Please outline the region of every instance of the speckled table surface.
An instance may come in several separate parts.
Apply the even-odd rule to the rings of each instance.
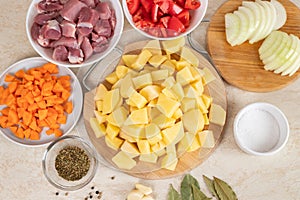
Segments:
[[[267,93],[260,93],[246,92],[226,84],[228,103],[228,117],[223,140],[214,153],[201,165],[191,171],[192,175],[198,178],[201,187],[207,192],[201,178],[203,174],[210,176],[217,176],[230,183],[241,200],[296,200],[300,199],[300,109],[300,79],[281,90]],[[102,199],[111,200],[124,200],[127,194],[134,186],[137,181],[153,187],[155,199],[160,200],[167,199],[167,193],[170,182],[178,189],[183,176],[162,180],[142,180],[111,169],[103,165],[99,166],[96,176],[90,184],[80,190],[68,193],[58,190],[48,183],[43,174],[41,162],[46,146],[34,148],[30,148],[17,145],[9,141],[0,134],[0,199],[20,199],[24,200],[57,199],[84,199],[92,195],[92,199],[98,199],[97,191],[102,192]],[[285,148],[275,155],[266,157],[259,157],[246,154],[239,149],[234,140],[232,124],[236,113],[247,104],[260,101],[272,103],[281,109],[288,118],[290,126],[290,136]],[[17,61],[25,58],[37,56],[27,39],[25,28],[25,19],[27,10],[31,1],[27,0],[15,1],[0,0],[1,9],[0,16],[0,72]],[[193,33],[193,37],[206,47],[205,40],[207,24],[201,24]],[[216,10],[225,0],[210,0],[206,18],[211,17]],[[71,134],[78,134],[87,137],[77,126]],[[124,29],[126,30],[131,28],[126,21]],[[293,0],[293,2],[300,6],[300,0]],[[78,126],[83,123],[80,121]]]

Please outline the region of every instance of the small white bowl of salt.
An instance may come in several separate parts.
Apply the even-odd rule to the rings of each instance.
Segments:
[[[261,102],[248,105],[239,111],[235,118],[234,125],[234,136],[237,144],[241,149],[247,153],[255,155],[272,155],[278,152],[284,147],[287,142],[289,135],[289,126],[287,118],[281,110],[272,104]]]

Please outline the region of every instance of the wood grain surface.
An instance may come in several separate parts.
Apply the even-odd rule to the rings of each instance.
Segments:
[[[225,29],[225,22],[224,15],[229,12],[233,12],[235,10],[242,4],[242,0],[230,0],[226,2],[219,8],[211,19],[207,34],[207,39],[208,51],[212,58],[222,77],[229,83],[241,89],[256,92],[268,92],[280,89],[286,86],[298,78],[300,74],[299,71],[291,77],[287,76],[282,76],[263,69],[263,64],[260,60],[258,50],[263,41],[261,41],[251,45],[247,41],[241,45],[233,47],[229,45],[226,40]],[[285,6],[287,13],[287,22],[280,30],[284,31],[290,34],[294,34],[300,37],[300,11],[298,7],[288,0],[278,0]]]
[[[187,171],[191,170],[203,162],[215,149],[218,145],[221,140],[222,136],[223,127],[215,124],[210,124],[208,129],[213,131],[216,142],[215,148],[211,149],[206,149],[202,148],[197,151],[189,153],[185,153],[179,156],[179,161],[175,171],[165,170],[167,169],[161,169],[161,161],[164,156],[161,156],[158,160],[157,164],[151,164],[144,162],[139,161],[136,157],[137,165],[133,169],[129,170],[120,170],[133,176],[142,178],[147,179],[156,179],[167,178],[182,174]],[[111,159],[117,152],[111,149],[105,144],[104,137],[100,138],[96,138],[94,133],[90,126],[89,121],[90,118],[94,116],[93,111],[95,108],[95,104],[93,99],[95,93],[95,89],[85,94],[84,103],[84,111],[83,109],[84,122],[88,135],[92,143],[95,147],[97,151],[108,163],[117,168],[117,166],[113,163]],[[210,69],[216,78],[215,80],[210,83],[206,86],[206,93],[213,97],[213,102],[222,106],[227,111],[227,103],[226,96],[225,87],[223,82],[215,70],[207,60],[202,56],[196,52],[197,51],[192,50],[197,56],[200,62],[200,68],[206,67]],[[143,47],[147,41],[140,41],[126,46],[124,53],[140,53],[140,47]],[[105,74],[99,75],[100,79],[100,82],[106,84],[104,80],[105,76],[110,73],[114,70],[116,66],[108,66]],[[119,64],[123,64],[121,60]]]

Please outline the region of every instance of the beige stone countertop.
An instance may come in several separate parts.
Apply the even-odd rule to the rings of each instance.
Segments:
[[[228,103],[228,117],[224,132],[224,137],[217,149],[210,157],[199,166],[189,172],[199,180],[200,186],[208,194],[202,179],[203,174],[210,177],[216,176],[226,181],[232,186],[240,200],[300,200],[300,88],[300,78],[298,80],[281,90],[267,93],[260,93],[246,92],[226,84]],[[178,189],[183,176],[161,180],[147,180],[139,179],[100,165],[96,175],[90,184],[79,190],[71,192],[60,191],[51,185],[43,175],[42,166],[42,158],[47,146],[32,148],[16,145],[0,134],[0,200],[15,200],[20,199],[24,200],[61,199],[83,200],[91,194],[93,199],[98,199],[95,191],[100,190],[103,194],[101,199],[110,200],[124,200],[128,192],[133,189],[135,183],[139,182],[151,186],[154,191],[154,197],[158,200],[166,200],[168,189],[171,183]],[[262,157],[249,155],[240,150],[236,144],[233,135],[233,124],[234,118],[239,110],[248,104],[254,102],[268,102],[280,108],[288,118],[290,127],[290,136],[286,145],[281,151],[272,156]],[[0,72],[2,72],[9,66],[17,61],[25,58],[37,56],[37,54],[31,46],[27,38],[25,28],[25,19],[27,10],[31,1],[27,0],[10,1],[0,0]],[[202,23],[193,34],[195,38],[205,46],[205,32],[207,25]],[[210,0],[206,18],[210,17],[225,0]],[[292,0],[299,6],[300,0]],[[130,29],[129,25],[125,22],[125,29]],[[71,134],[78,134],[75,129]]]

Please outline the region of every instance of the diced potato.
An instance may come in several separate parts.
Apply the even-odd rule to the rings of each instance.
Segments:
[[[211,130],[206,130],[198,133],[198,137],[200,142],[201,147],[206,148],[213,148],[215,145],[215,141],[213,133]]]
[[[159,126],[160,129],[162,129],[170,127],[174,125],[176,120],[175,119],[166,117],[164,114],[161,114],[159,115],[151,121],[153,122],[151,123],[155,123],[158,127]]]
[[[193,109],[189,111],[184,113],[183,116],[182,120],[183,122],[184,128],[190,132],[191,133],[195,134],[199,131],[203,130],[204,126],[204,122],[203,113],[198,109]]]
[[[132,76],[131,74],[127,74],[121,81],[120,90],[120,95],[124,98],[128,98],[130,94],[130,89],[133,89]]]
[[[167,146],[166,149],[167,154],[172,153],[176,153],[176,146],[173,144],[171,144]]]
[[[106,76],[105,80],[111,84],[113,85],[114,84],[119,80],[117,75],[116,72],[112,72],[112,73],[107,76]]]
[[[182,139],[178,144],[178,149],[177,147],[178,152],[182,152],[180,153],[187,151],[189,148],[193,143],[195,139],[196,139],[195,134],[191,133],[187,133],[189,132],[185,133],[183,138]]]
[[[205,94],[204,94],[201,96],[204,103],[207,109],[209,108],[213,100],[212,97],[209,96]]]
[[[183,100],[181,102],[181,108],[184,113],[190,110],[197,108],[197,104],[196,99],[192,98],[183,98]]]
[[[123,79],[121,78],[125,77],[126,74],[130,71],[131,71],[131,69],[123,65],[118,65],[116,68],[116,74],[118,78],[119,79]]]
[[[152,153],[148,154],[142,154],[139,156],[139,160],[142,161],[152,163],[156,163],[158,158],[158,157],[155,153]]]
[[[106,129],[107,136],[111,138],[112,139],[117,136],[118,136],[120,129],[120,128],[109,123],[108,122]]]
[[[135,55],[125,54],[126,55],[122,55],[122,59],[125,65],[129,67],[137,60],[138,56],[139,55]]]
[[[132,80],[136,90],[140,89],[148,85],[152,85],[152,78],[150,73],[145,73],[147,74],[140,75],[136,77],[132,78]]]
[[[94,110],[95,117],[97,118],[99,124],[101,124],[105,122],[106,120],[106,115],[101,115],[103,114],[99,111]]]
[[[127,118],[128,112],[128,110],[123,107],[125,106],[121,106],[117,108],[107,117],[107,121],[115,126],[121,127]]]
[[[139,92],[139,93],[146,98],[147,101],[150,101],[158,97],[161,91],[161,88],[159,86],[155,85],[150,85],[145,87]]]
[[[152,56],[152,54],[149,50],[145,49],[138,55],[138,57],[137,58],[131,66],[127,66],[132,68],[139,71],[139,69],[140,71]]]
[[[151,123],[145,126],[145,135],[148,140],[156,136],[156,135],[160,135],[160,129],[155,123]]]
[[[163,114],[155,107],[152,107],[150,111],[150,121],[154,122],[153,121],[154,119],[159,116]],[[157,123],[156,125],[158,125]]]
[[[149,195],[153,192],[151,187],[148,187],[144,185],[137,183],[135,185],[136,189],[138,189],[140,191],[145,195]]]
[[[186,67],[191,67],[190,63],[187,62],[182,60],[181,61],[171,60],[175,66],[178,71]]]
[[[176,120],[180,118],[181,116],[182,118],[183,113],[181,109],[179,108],[178,108],[173,115],[172,118],[176,119]]]
[[[138,125],[129,125],[127,126],[123,126],[121,127],[121,131],[128,135],[129,136],[134,137],[132,138],[138,139],[145,138],[145,131],[144,126]]]
[[[118,150],[124,141],[124,140],[121,139],[117,137],[111,138],[110,137],[106,135],[105,138],[105,142],[107,146],[115,150],[116,151]]]
[[[143,108],[141,109],[135,110],[131,112],[131,113],[127,119],[124,123],[125,126],[130,125],[144,124],[148,124],[149,118],[148,120],[148,115],[147,108]]]
[[[161,69],[167,69],[169,73],[169,76],[173,75],[175,71],[176,67],[170,60],[167,60],[163,63],[162,64],[160,68]]]
[[[194,139],[190,146],[188,147],[187,152],[192,152],[198,150],[200,147],[201,146],[198,138],[195,134],[194,137]]]
[[[142,155],[143,154],[147,154],[151,153],[150,145],[148,141],[149,140],[147,140],[141,139],[143,140],[138,140],[137,143],[138,148]]]
[[[156,144],[151,146],[151,150],[158,156],[160,156],[158,157],[165,155],[163,154],[167,154],[166,153],[165,147],[159,145],[161,144],[158,143]]]
[[[149,107],[153,107],[151,108],[156,107],[157,101],[159,99],[156,98],[150,101],[149,102],[147,105]]]
[[[141,191],[137,190],[132,190],[128,195],[126,199],[127,200],[142,200],[142,199],[144,195]]]
[[[162,80],[166,80],[164,79],[168,78],[169,74],[169,71],[166,69],[160,69],[162,70],[152,71],[151,73],[152,81],[154,82]]]
[[[177,123],[173,126],[169,128],[167,128],[163,130],[162,131],[163,141],[166,145],[170,145],[168,144],[174,143],[175,140],[182,130],[183,132],[182,123],[181,121]]]
[[[225,124],[226,116],[226,111],[219,105],[212,103],[214,104],[211,104],[209,117],[209,121],[212,123],[217,124],[221,126],[223,126]]]
[[[166,88],[171,88],[176,82],[173,76],[169,76],[169,77],[165,79],[163,83],[161,85]]]
[[[203,94],[204,90],[204,87],[201,79],[197,81],[195,81],[192,83],[191,84],[191,85],[195,91],[196,91],[199,96]]]
[[[192,74],[189,69],[189,67],[184,67],[183,69],[177,72],[176,77],[176,81],[180,83],[183,87],[184,86],[190,83],[195,80]]]
[[[190,69],[189,67],[190,71],[192,74],[195,80],[200,81],[201,80],[202,82],[202,77],[204,76],[204,72],[198,68],[196,67],[190,67]]]
[[[112,159],[112,160],[119,168],[124,169],[130,170],[131,169],[136,165],[136,161],[128,156],[127,154],[122,151],[118,152]],[[140,193],[143,195],[143,194],[141,191]]]
[[[103,108],[103,101],[102,100],[99,100],[95,101],[97,111],[101,112],[102,114]]]
[[[112,85],[111,89],[114,89],[119,88],[120,89],[122,81],[122,78],[120,81],[120,78],[117,82]]]
[[[151,40],[145,45],[144,49],[146,49],[152,53],[154,55],[161,55],[162,53],[159,40]]]
[[[210,82],[215,80],[216,78],[212,73],[206,66],[204,69],[203,67],[204,77],[203,76],[205,84],[209,84]]]
[[[131,95],[130,95],[128,100],[129,104],[129,105],[134,106],[138,108],[143,108],[147,103],[147,101],[145,97],[139,93],[135,91],[133,91]]]
[[[95,101],[99,100],[103,100],[104,97],[107,92],[107,88],[102,84],[98,84],[100,85],[96,88],[96,92],[94,98]]]
[[[120,147],[121,151],[125,152],[129,157],[133,158],[139,155],[140,155],[140,153],[136,145],[127,141],[124,141],[124,142],[121,147],[121,149]]]
[[[174,171],[176,168],[178,161],[178,157],[177,159],[176,153],[170,153],[166,155],[162,160],[162,162],[161,167],[169,170]]]
[[[163,49],[168,53],[170,54],[180,51],[180,50],[185,44],[185,38],[183,37],[178,38],[173,40],[166,40],[161,42],[162,44]]]
[[[177,100],[177,96],[175,95],[171,89],[165,88],[160,92],[162,93],[168,97],[172,99]]]
[[[161,93],[158,98],[157,107],[161,112],[169,118],[171,118],[172,117],[174,113],[180,105],[181,104],[177,101]]]
[[[105,95],[103,101],[103,114],[108,114],[112,112],[120,102],[121,100],[119,92],[119,89],[113,89],[115,90],[108,91]]]
[[[174,93],[177,97],[177,100],[180,101],[184,98],[184,91],[180,83],[178,83],[178,82],[174,84],[171,88]]]
[[[204,125],[209,125],[209,119],[206,112],[205,114],[204,112],[203,116],[204,120]]]
[[[198,108],[200,109],[202,113],[208,113],[208,110],[205,105],[202,97],[201,96],[197,96],[196,99]]]
[[[99,138],[105,135],[106,133],[106,128],[104,124],[99,124],[98,120],[96,118],[92,117],[91,119],[90,117],[90,123],[91,127],[93,130],[95,134],[96,138]]]
[[[131,143],[133,143],[137,142],[138,139],[131,136],[129,136],[125,133],[121,131],[120,132],[118,136],[119,137]]]
[[[185,96],[185,97],[190,98],[195,98],[199,95],[195,89],[190,85],[186,85],[183,89]]]
[[[154,55],[149,59],[149,63],[156,68],[158,68],[163,62],[167,60],[167,57],[162,55],[160,55],[156,54],[158,55]]]
[[[181,53],[180,55],[181,59],[185,60],[195,67],[197,67],[199,64],[199,60],[195,54],[188,48],[186,47],[182,47],[181,49]]]

